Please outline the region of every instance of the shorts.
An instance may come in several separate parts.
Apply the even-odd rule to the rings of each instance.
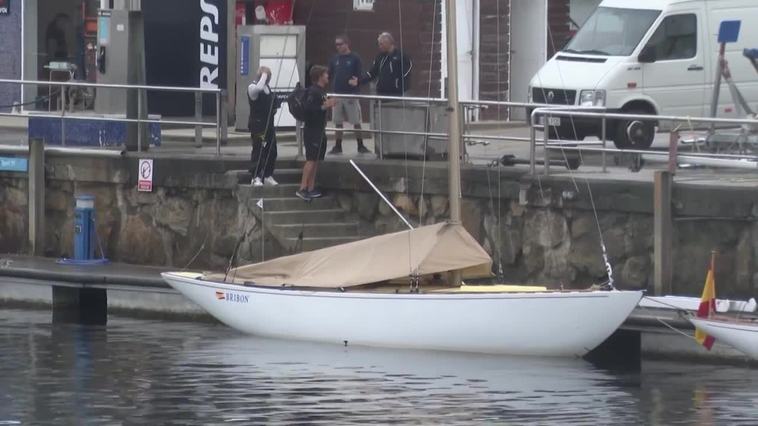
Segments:
[[[356,124],[360,124],[362,121],[361,107],[358,99],[342,99],[338,98],[333,110],[333,122],[337,125],[341,125],[345,122]]]
[[[306,161],[319,161],[324,159],[326,154],[327,142],[325,130],[322,128],[315,128],[303,127],[303,138],[306,157]]]

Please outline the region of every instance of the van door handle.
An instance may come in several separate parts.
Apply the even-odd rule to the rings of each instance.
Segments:
[[[686,69],[689,71],[700,71],[704,70],[704,67],[699,65],[691,65]]]

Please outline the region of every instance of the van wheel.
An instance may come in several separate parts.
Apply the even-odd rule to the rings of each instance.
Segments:
[[[615,146],[620,149],[630,149],[645,150],[650,148],[655,138],[655,123],[652,121],[630,120],[622,120],[617,123],[614,140]],[[632,109],[623,112],[630,114],[641,115],[649,115],[650,111],[639,109]]]

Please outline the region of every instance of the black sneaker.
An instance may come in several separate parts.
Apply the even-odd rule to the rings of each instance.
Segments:
[[[366,154],[371,152],[370,150],[363,145],[361,144],[362,145],[358,145],[358,153],[362,154]]]
[[[340,146],[335,145],[329,152],[329,154],[334,155],[338,154],[342,154],[342,147]]]
[[[308,193],[307,194],[311,199],[315,198],[319,198],[323,196],[323,195],[320,190],[315,189],[311,191],[306,192]]]
[[[306,190],[300,189],[295,192],[295,195],[305,201],[311,201],[312,198],[310,193]]]

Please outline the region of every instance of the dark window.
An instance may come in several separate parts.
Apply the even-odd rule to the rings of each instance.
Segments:
[[[648,42],[648,46],[655,46],[656,61],[669,60],[686,59],[695,57],[697,53],[697,20],[696,15],[692,14],[671,15],[664,19]]]

